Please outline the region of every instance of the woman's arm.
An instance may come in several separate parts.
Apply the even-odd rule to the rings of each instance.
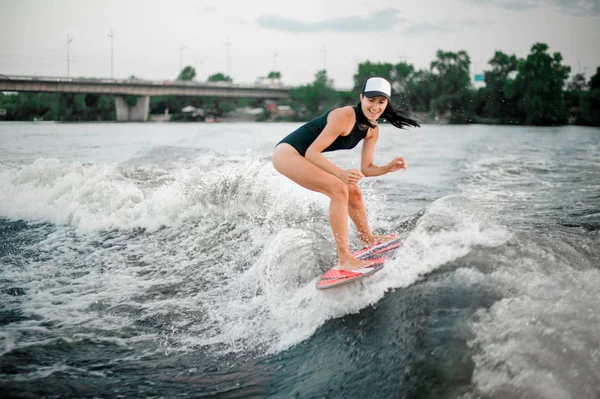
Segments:
[[[373,177],[396,171],[400,169],[406,169],[405,161],[403,157],[396,157],[390,162],[384,166],[378,166],[373,163],[374,151],[379,135],[379,126],[377,126],[373,129],[370,129],[370,133],[363,141],[361,156],[361,171],[364,176]]]
[[[330,112],[325,128],[319,135],[315,141],[310,145],[305,154],[305,158],[323,170],[337,177],[341,180],[348,184],[355,184],[363,177],[362,173],[356,169],[344,170],[340,168],[322,155],[322,151],[331,145],[339,136],[349,132],[352,128],[355,122],[355,116],[352,107],[342,107],[344,108],[335,109]]]

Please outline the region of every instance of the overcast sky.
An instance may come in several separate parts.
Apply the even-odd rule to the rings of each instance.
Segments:
[[[575,73],[586,68],[588,79],[600,64],[600,0],[332,0],[283,1],[279,0],[138,0],[0,0],[0,74],[67,76],[67,34],[73,39],[70,45],[70,76],[111,77],[111,40],[108,35],[112,28],[114,36],[114,78],[125,78],[131,75],[151,80],[174,80],[178,74],[180,62],[197,68],[196,80],[205,81],[209,75],[219,72],[229,74],[236,83],[251,83],[275,68],[282,73],[284,83],[294,85],[311,83],[317,70],[325,68],[337,88],[351,88],[358,64],[363,61],[396,63],[404,59],[418,69],[428,68],[438,49],[446,51],[466,50],[471,57],[473,73],[485,70],[496,49],[525,58],[534,42],[548,43],[551,52],[560,52]]]

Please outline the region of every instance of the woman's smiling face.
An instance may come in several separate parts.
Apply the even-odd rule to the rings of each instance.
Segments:
[[[381,116],[385,109],[388,103],[387,98],[383,96],[367,97],[361,94],[360,101],[361,99],[361,106],[363,113],[367,118],[369,120],[374,122]]]

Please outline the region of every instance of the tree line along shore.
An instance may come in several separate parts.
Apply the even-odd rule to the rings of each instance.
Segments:
[[[268,101],[249,98],[229,99],[206,97],[155,96],[150,99],[150,114],[166,115],[169,121],[235,120],[241,109],[253,109],[251,120],[262,121],[304,121],[309,120],[336,106],[356,104],[364,82],[369,76],[379,76],[389,80],[394,90],[392,100],[398,107],[418,115],[422,122],[464,124],[477,123],[550,126],[570,124],[600,126],[600,67],[596,68],[595,74],[588,79],[583,72],[571,74],[571,68],[563,64],[563,58],[559,52],[550,53],[548,45],[535,42],[526,58],[522,58],[496,51],[490,60],[487,69],[473,81],[471,73],[471,59],[466,51],[450,52],[439,50],[428,68],[417,70],[411,63],[401,62],[397,64],[367,61],[358,65],[353,89],[349,91],[336,90],[325,69],[318,71],[313,82],[291,89],[289,99],[279,101],[274,108]],[[58,93],[0,93],[0,120],[13,121],[112,121],[116,120],[114,99],[110,95]],[[187,66],[179,73],[178,80],[194,80],[196,73],[193,67]],[[208,81],[234,82],[232,78],[217,72],[209,77]],[[281,82],[281,72],[271,71],[266,78],[271,81]],[[181,112],[185,107],[201,110],[201,112]],[[126,100],[134,104],[137,97],[131,96]],[[283,107],[287,112],[278,112]]]

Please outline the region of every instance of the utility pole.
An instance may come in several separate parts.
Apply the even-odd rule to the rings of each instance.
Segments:
[[[205,61],[201,60],[199,61],[194,62],[194,68],[196,72],[196,79],[200,78],[198,72],[200,68],[199,68],[203,63]]]
[[[322,52],[322,70],[326,70],[326,49],[325,44],[321,50]]]
[[[226,47],[226,74],[230,79],[230,53],[231,43],[229,38],[228,36],[226,40],[224,43]]]
[[[72,42],[73,38],[72,39],[68,33],[67,36],[67,77],[71,76],[70,75],[70,43]]]
[[[183,45],[181,45],[180,48],[179,66],[179,70],[178,77],[182,70],[182,65],[183,61],[182,58],[183,54],[183,50],[187,48]]]
[[[273,72],[276,72],[277,70],[276,63],[276,59],[279,54],[279,53],[276,49],[273,54],[274,60],[273,68]]]
[[[113,52],[113,40],[114,38],[113,29],[111,28],[109,33],[108,36],[110,38],[111,46],[110,59],[111,57],[111,79],[115,78],[114,77]]]

